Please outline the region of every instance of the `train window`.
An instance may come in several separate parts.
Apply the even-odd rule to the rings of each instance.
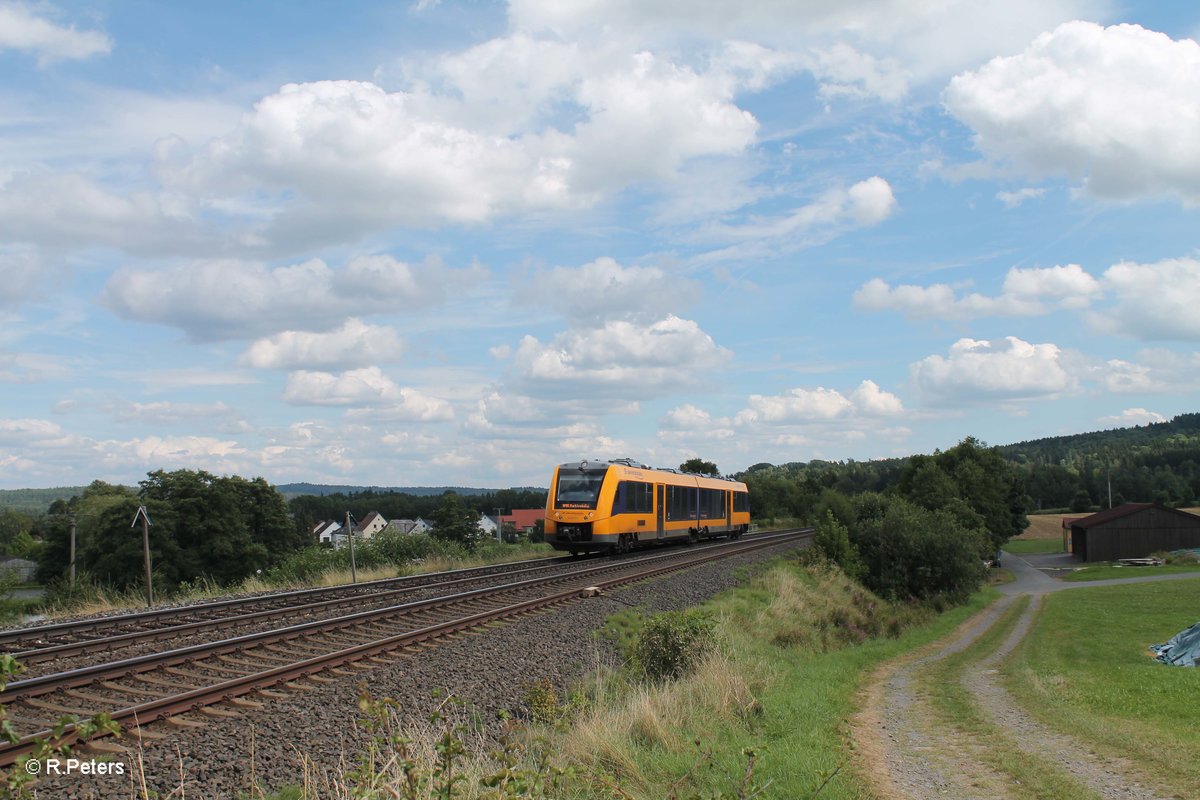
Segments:
[[[647,514],[653,512],[653,488],[651,484],[641,482],[623,481],[618,484],[613,503],[612,514],[630,513]]]
[[[556,507],[563,508],[595,509],[602,484],[606,474],[607,470],[588,471],[560,470],[555,494],[556,498]]]
[[[736,512],[749,512],[748,492],[734,492],[734,499],[733,510]]]
[[[700,492],[700,517],[707,519],[720,518],[725,516],[724,507],[724,494],[723,490],[703,489]]]
[[[669,521],[694,519],[696,515],[696,489],[688,487],[667,486],[667,510],[666,517]]]

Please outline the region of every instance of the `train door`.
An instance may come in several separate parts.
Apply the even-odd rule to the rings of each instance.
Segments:
[[[733,493],[728,491],[723,491],[725,500],[724,505],[725,506],[726,526],[727,530],[732,530],[732,513]]]
[[[657,534],[657,539],[663,539],[666,533],[665,526],[665,486],[659,483],[656,487],[657,510],[656,514]]]

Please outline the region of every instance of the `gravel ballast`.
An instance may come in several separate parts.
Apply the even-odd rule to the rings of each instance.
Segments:
[[[302,758],[329,774],[356,758],[366,736],[353,725],[361,716],[356,704],[362,683],[373,698],[393,698],[403,710],[406,722],[419,726],[443,701],[434,696],[454,695],[460,712],[471,716],[494,734],[503,713],[520,718],[529,684],[545,677],[562,691],[603,664],[614,664],[617,655],[609,644],[592,635],[613,614],[633,606],[652,612],[689,608],[738,583],[744,569],[797,546],[791,543],[706,564],[575,602],[440,643],[422,652],[387,657],[349,675],[320,674],[331,683],[301,682],[310,688],[287,690],[261,708],[238,708],[238,717],[213,717],[197,712],[185,716],[201,727],[181,727],[167,723],[154,724],[152,732],[166,737],[141,744],[124,740],[130,751],[111,755],[115,763],[124,764],[124,776],[43,777],[37,784],[38,797],[87,798],[143,797],[142,785],[161,796],[230,798],[302,782]]]

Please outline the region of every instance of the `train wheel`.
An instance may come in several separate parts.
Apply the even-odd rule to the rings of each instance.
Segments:
[[[697,529],[693,528],[689,528],[688,532],[687,543],[690,546],[695,545],[699,540],[699,533]]]

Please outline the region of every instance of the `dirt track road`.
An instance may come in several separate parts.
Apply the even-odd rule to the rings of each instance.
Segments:
[[[1032,626],[1046,593],[1096,586],[1198,577],[1185,574],[1067,584],[1035,568],[1043,565],[1054,575],[1056,563],[1070,556],[1029,556],[1024,558],[1005,553],[1004,566],[1015,574],[1016,580],[999,588],[1005,596],[959,627],[945,639],[879,667],[862,697],[862,710],[851,723],[861,767],[878,798],[960,798],[964,800],[1037,797],[1037,793],[1004,770],[986,766],[983,751],[990,746],[941,718],[928,691],[922,688],[921,676],[977,641],[997,621],[1028,598],[1010,634],[982,659],[969,663],[961,674],[962,683],[986,724],[1028,758],[1048,762],[1047,770],[1063,773],[1050,777],[1061,785],[1078,787],[1078,796],[1109,800],[1175,798],[1153,791],[1133,763],[1101,757],[1077,739],[1043,725],[1020,708],[999,681],[998,663],[1021,642]]]

